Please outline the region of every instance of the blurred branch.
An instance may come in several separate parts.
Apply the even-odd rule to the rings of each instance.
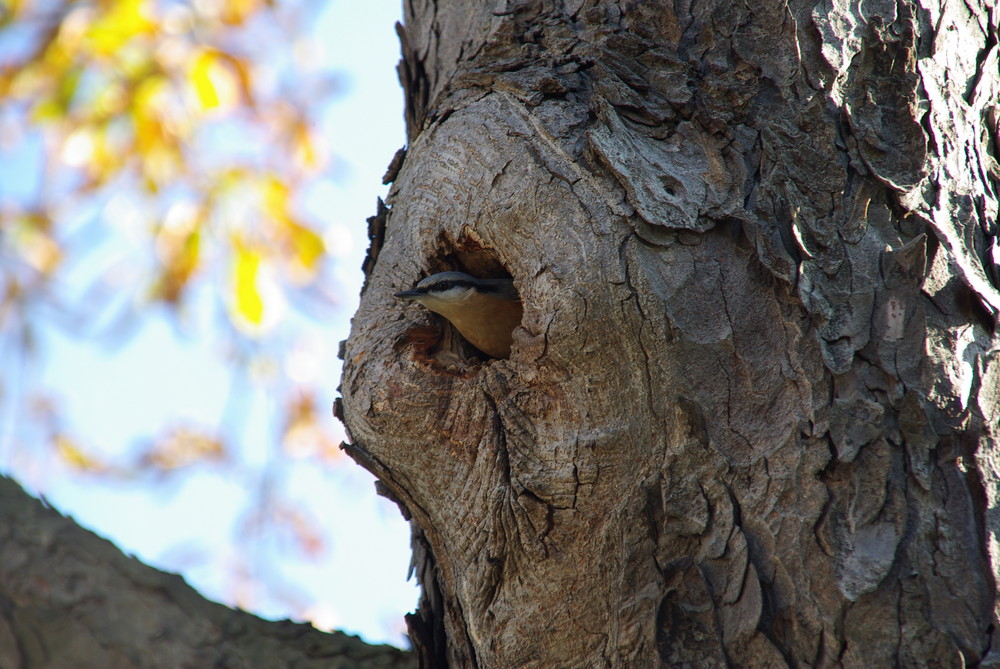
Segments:
[[[414,655],[388,646],[370,645],[340,632],[324,633],[304,624],[264,621],[243,611],[231,609],[202,598],[178,576],[152,569],[125,555],[107,541],[87,531],[25,494],[14,482],[0,476],[0,563],[6,576],[0,580],[0,601],[5,602],[0,613],[0,666],[79,666],[82,661],[91,666],[212,666],[329,668],[333,667],[412,668],[417,664]]]

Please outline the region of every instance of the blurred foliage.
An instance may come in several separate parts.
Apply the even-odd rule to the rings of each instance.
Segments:
[[[59,225],[68,203],[115,188],[126,188],[143,198],[136,206],[145,218],[140,224],[151,245],[151,271],[142,288],[144,301],[180,307],[191,285],[216,264],[230,266],[230,280],[221,286],[233,325],[248,335],[257,335],[275,320],[278,302],[267,299],[267,285],[277,292],[315,284],[326,251],[316,228],[296,216],[291,205],[297,189],[323,165],[322,151],[313,137],[308,109],[278,89],[266,94],[258,84],[260,47],[277,45],[256,40],[264,28],[282,24],[278,10],[265,0],[173,2],[125,0],[82,2],[25,2],[1,0],[0,27],[31,41],[30,48],[0,69],[0,98],[3,102],[6,135],[44,132],[46,185],[29,207],[3,210],[4,327],[24,312],[17,303],[41,298],[40,288],[57,277],[60,269],[75,260]],[[218,150],[210,139],[213,129],[239,121],[252,155],[200,155]]]
[[[282,369],[288,338],[281,332],[289,304],[310,315],[328,313],[336,298],[330,291],[330,255],[319,224],[300,214],[297,201],[327,165],[325,147],[315,132],[317,111],[337,90],[335,78],[297,66],[311,54],[300,38],[318,3],[265,0],[0,0],[0,149],[38,142],[39,163],[3,167],[26,172],[24,181],[36,185],[14,198],[0,185],[0,356],[5,372],[32,358],[41,328],[64,327],[74,334],[109,340],[166,311],[181,328],[204,295],[211,295],[233,372],[245,379],[248,368]],[[125,461],[111,461],[73,436],[60,415],[59,403],[27,385],[19,391],[31,397],[23,417],[41,427],[50,453],[79,473],[125,480],[169,477],[194,465],[238,466],[230,438],[222,427],[161,426]],[[294,457],[314,457],[328,462],[338,457],[327,411],[318,411],[317,393],[296,378],[273,380],[280,430],[277,448]],[[301,513],[273,498],[256,500],[246,523],[258,528],[265,520],[293,532],[303,552],[317,553],[323,542]],[[0,379],[0,393],[12,394],[11,384]]]

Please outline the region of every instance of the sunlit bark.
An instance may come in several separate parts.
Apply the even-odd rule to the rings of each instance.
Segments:
[[[373,219],[368,282],[344,352],[343,407],[356,459],[377,474],[415,524],[416,566],[427,596],[412,625],[424,663],[468,667],[685,666],[959,666],[994,660],[1000,361],[998,353],[996,107],[998,84],[996,7],[949,3],[623,2],[554,3],[540,0],[493,5],[471,2],[407,3],[401,76],[407,88],[410,147],[395,177],[388,213]],[[426,274],[447,269],[514,278],[525,308],[509,360],[474,360],[465,369],[444,362],[473,354],[442,321],[390,298]]]

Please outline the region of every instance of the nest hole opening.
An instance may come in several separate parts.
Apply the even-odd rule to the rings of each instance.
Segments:
[[[416,354],[436,369],[451,373],[468,374],[492,359],[509,357],[509,340],[506,354],[491,354],[474,345],[456,324],[440,313],[434,313],[431,327],[421,326],[414,328],[412,341],[416,344]],[[443,272],[456,271],[468,274],[479,279],[513,280],[512,276],[494,251],[471,239],[464,239],[457,242],[442,237],[439,243],[439,251],[429,259],[425,277]],[[517,316],[512,318],[509,314],[505,318],[491,317],[482,320],[491,327],[497,327],[511,339],[513,331],[521,321],[520,300],[505,300],[501,306],[509,313],[511,309],[510,304],[516,302]]]

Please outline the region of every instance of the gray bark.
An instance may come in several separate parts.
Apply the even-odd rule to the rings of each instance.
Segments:
[[[414,655],[386,646],[374,646],[342,633],[325,634],[303,623],[271,622],[203,599],[177,575],[160,572],[122,554],[113,544],[87,531],[25,494],[14,482],[0,476],[0,667],[7,669],[169,669],[294,667],[304,669],[403,669],[417,665]]]
[[[997,190],[998,13],[995,3],[863,2],[432,2],[407,2],[400,75],[408,93],[409,151],[394,167],[388,207],[372,220],[368,278],[346,347],[342,406],[356,459],[375,473],[414,523],[415,564],[426,594],[412,627],[424,663],[459,667],[736,666],[960,666],[995,663],[1000,394]],[[444,361],[472,354],[443,321],[390,297],[429,273],[448,269],[513,278],[525,305],[510,358],[449,367]]]

